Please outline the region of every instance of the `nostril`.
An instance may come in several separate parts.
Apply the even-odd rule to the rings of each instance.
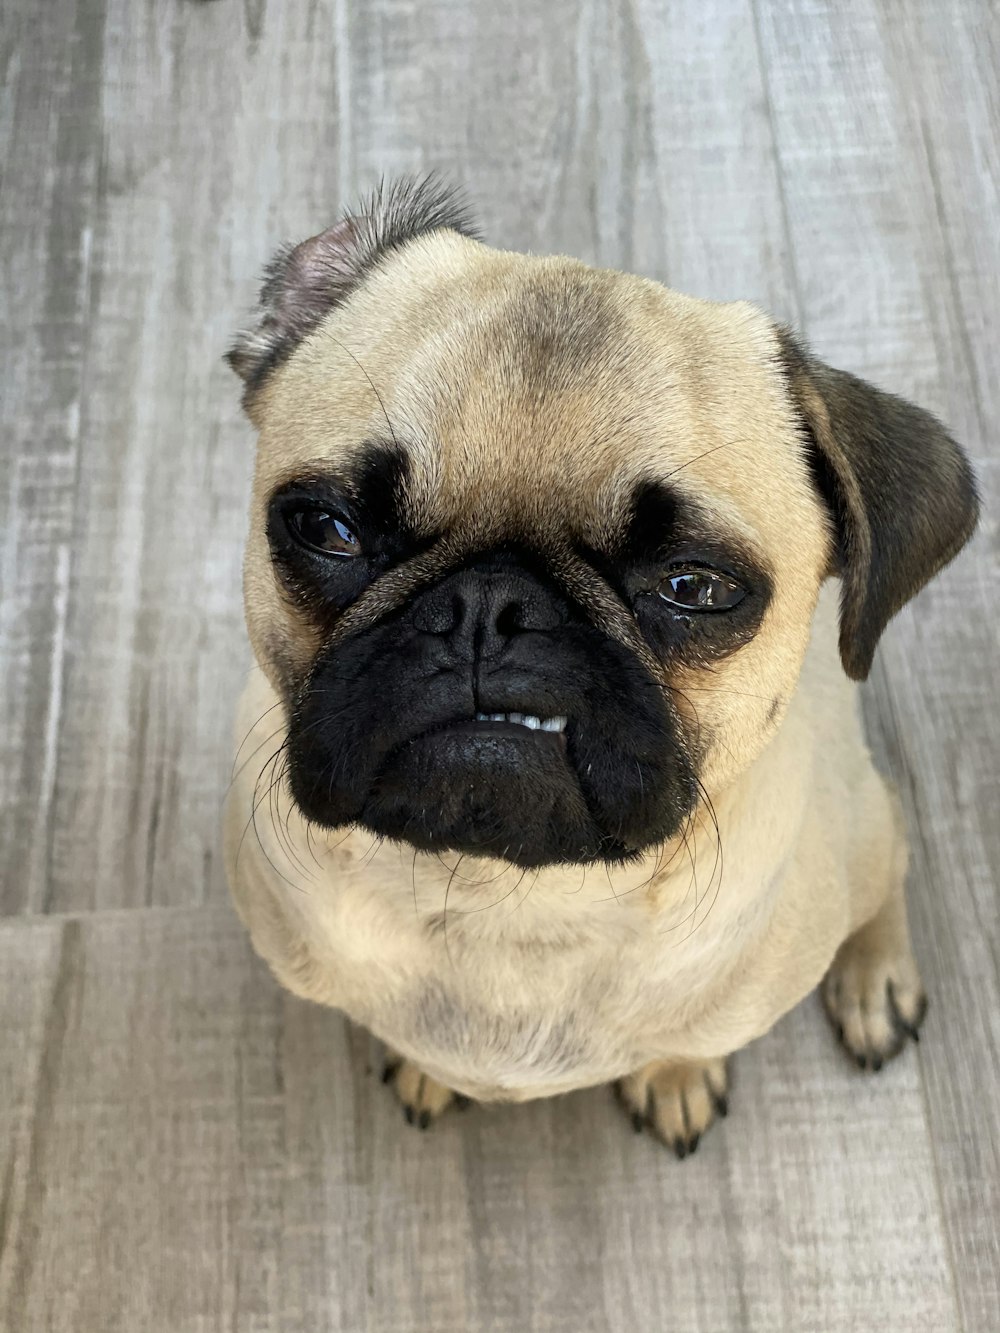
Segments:
[[[464,612],[463,602],[459,594],[449,598],[432,596],[424,598],[418,605],[414,618],[415,627],[423,632],[440,636],[450,634],[461,624]]]
[[[515,635],[523,628],[523,607],[519,601],[512,601],[503,606],[497,614],[495,622],[497,631],[501,636],[508,637]]]

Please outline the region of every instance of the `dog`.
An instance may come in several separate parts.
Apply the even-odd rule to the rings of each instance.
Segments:
[[[632,1120],[684,1157],[728,1105],[729,1056],[760,1035],[818,985],[838,1038],[863,1069],[875,1070],[917,1036],[927,1003],[910,945],[904,900],[906,845],[899,805],[865,748],[856,697],[888,620],[968,541],[977,520],[976,484],[965,455],[931,414],[817,360],[791,332],[750,304],[699,301],[637,276],[486,247],[457,196],[432,179],[383,187],[358,211],[271,261],[253,322],[228,353],[259,440],[245,566],[245,613],[257,665],[239,707],[237,768],[226,820],[226,863],[234,900],[258,953],[295,995],[340,1009],[386,1044],[387,1072],[411,1122],[424,1127],[455,1100],[516,1101],[612,1083]]]

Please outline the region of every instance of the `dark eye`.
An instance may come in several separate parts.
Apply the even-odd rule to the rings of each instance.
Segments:
[[[345,557],[354,557],[361,554],[361,544],[353,532],[341,518],[319,506],[303,506],[292,509],[285,517],[290,533],[299,544],[328,556]]]
[[[658,595],[671,606],[688,611],[721,611],[730,610],[742,601],[745,595],[745,589],[728,577],[712,570],[704,569],[691,569],[672,572],[657,587]]]

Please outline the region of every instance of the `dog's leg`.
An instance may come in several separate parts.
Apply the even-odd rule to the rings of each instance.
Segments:
[[[884,1062],[900,1053],[909,1038],[916,1041],[928,1005],[911,948],[902,881],[897,883],[876,915],[842,944],[822,984],[823,1005],[841,1043],[863,1069],[880,1070]]]
[[[466,1106],[469,1100],[425,1074],[417,1065],[387,1050],[382,1077],[384,1083],[391,1085],[402,1104],[406,1122],[424,1130],[451,1105]]]
[[[637,1132],[647,1127],[681,1158],[695,1151],[702,1135],[718,1117],[727,1115],[728,1076],[725,1059],[703,1061],[654,1061],[619,1081],[615,1088]]]

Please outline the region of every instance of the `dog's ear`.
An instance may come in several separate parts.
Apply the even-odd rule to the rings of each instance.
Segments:
[[[979,513],[975,479],[965,454],[931,414],[850,374],[830,368],[809,355],[787,330],[778,330],[781,354],[791,393],[802,421],[816,484],[832,516],[835,532],[834,572],[841,577],[840,652],[846,674],[860,681],[868,676],[878,640],[891,617],[959,551],[972,534]]]
[[[419,179],[404,179],[379,187],[357,210],[323,232],[299,244],[282,248],[267,266],[252,326],[238,335],[226,359],[245,383],[244,404],[248,409],[253,396],[270,372],[279,365],[334,307],[343,302],[384,255],[421,235],[447,227],[475,239],[478,235],[459,193],[432,176]]]

